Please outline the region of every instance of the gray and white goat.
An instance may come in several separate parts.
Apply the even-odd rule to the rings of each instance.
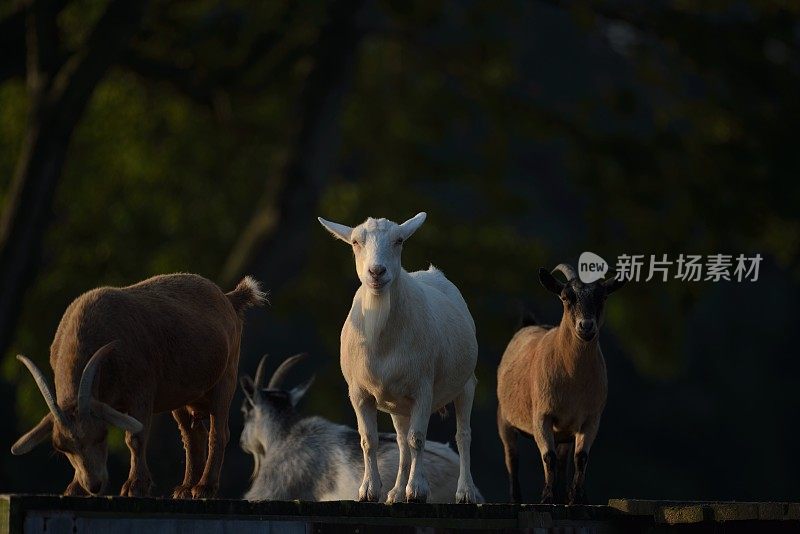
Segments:
[[[306,355],[300,354],[286,359],[274,373],[265,388],[265,355],[260,362],[254,379],[244,375],[240,381],[245,398],[243,405],[244,425],[240,441],[242,449],[253,455],[255,464],[250,487],[243,497],[248,500],[353,500],[357,499],[363,473],[363,460],[359,434],[356,430],[330,421],[318,416],[302,417],[294,409],[312,384],[314,377],[291,389],[285,387],[286,378],[290,369]],[[425,469],[430,481],[431,500],[435,502],[453,502],[459,475],[459,457],[448,445],[429,441],[426,446]],[[395,434],[379,434],[378,467],[382,476],[389,476],[397,471],[399,460],[398,448]]]

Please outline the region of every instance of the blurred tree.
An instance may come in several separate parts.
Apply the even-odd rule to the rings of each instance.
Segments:
[[[574,259],[586,249],[612,260],[618,253],[761,252],[767,257],[759,284],[634,283],[610,302],[603,344],[609,364],[612,396],[594,462],[595,498],[621,493],[655,497],[790,496],[799,465],[785,444],[794,442],[785,422],[799,407],[786,393],[796,370],[789,331],[796,318],[797,266],[800,237],[795,126],[798,109],[798,6],[784,2],[601,1],[586,3],[523,0],[406,2],[375,0],[356,12],[356,2],[250,2],[246,0],[152,1],[129,45],[96,88],[74,133],[62,179],[53,199],[54,222],[45,233],[41,269],[22,303],[13,345],[44,363],[52,333],[67,303],[82,291],[100,284],[126,284],[159,272],[191,270],[221,281],[249,271],[275,291],[272,308],[249,319],[243,371],[266,349],[277,356],[308,349],[318,378],[306,409],[343,421],[352,421],[336,359],[339,330],[357,282],[348,250],[314,226],[316,214],[354,224],[371,214],[401,220],[424,208],[430,217],[404,253],[405,267],[418,270],[432,261],[460,285],[475,317],[481,346],[475,414],[475,456],[487,459],[476,467],[476,480],[488,496],[503,497],[502,461],[493,425],[495,365],[515,325],[516,301],[522,300],[548,322],[558,318],[558,303],[537,286],[536,268]],[[29,92],[20,81],[25,69],[25,13],[0,4],[1,15],[0,102],[0,200],[4,199],[24,141]],[[7,488],[38,490],[64,487],[44,446],[34,457],[0,459]],[[17,386],[0,383],[4,420],[36,418],[44,408],[31,380],[6,356],[3,375]],[[72,0],[56,20],[68,50],[83,42],[108,4],[103,0]],[[150,458],[160,481],[169,488],[179,445],[171,424],[160,431]],[[232,445],[226,461],[226,495],[240,494],[250,460]],[[747,469],[729,469],[741,457],[754,454],[770,460]],[[433,438],[452,439],[446,423],[433,422]],[[0,430],[4,443],[11,443],[13,423]],[[528,479],[538,479],[539,465],[529,464]],[[759,433],[737,419],[759,420]],[[696,446],[717,440],[728,449]]]
[[[43,238],[52,215],[52,200],[60,177],[72,134],[95,88],[138,27],[146,2],[118,0],[111,0],[83,43],[73,50],[66,50],[59,33],[56,19],[65,5],[60,0],[30,0],[0,23],[8,32],[6,40],[22,37],[20,29],[24,18],[25,46],[18,42],[6,56],[8,64],[1,72],[9,75],[22,65],[14,52],[26,50],[26,73],[29,103],[28,125],[8,195],[4,203],[0,225],[0,352],[5,352],[12,340],[23,296],[36,277]]]
[[[253,272],[264,278],[272,288],[284,286],[285,280],[298,276],[307,260],[306,250],[311,226],[316,222],[308,215],[314,213],[326,179],[331,173],[339,148],[341,113],[343,98],[349,86],[363,29],[358,27],[358,16],[363,0],[337,0],[330,3],[327,19],[311,52],[313,65],[303,85],[300,95],[295,131],[288,132],[294,137],[284,170],[280,175],[267,177],[264,191],[249,222],[238,239],[223,267],[219,282],[225,287],[233,286],[244,273]]]

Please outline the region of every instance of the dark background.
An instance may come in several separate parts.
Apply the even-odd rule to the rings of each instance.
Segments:
[[[302,411],[354,425],[338,363],[338,334],[357,284],[350,251],[317,225],[316,215],[355,226],[369,215],[400,221],[426,210],[429,218],[406,247],[403,263],[410,271],[436,264],[460,287],[476,320],[481,351],[477,371],[480,382],[473,414],[473,474],[488,501],[506,499],[506,476],[495,425],[495,369],[524,305],[548,322],[558,321],[561,304],[536,281],[536,271],[593,251],[612,262],[619,254],[760,253],[764,258],[758,282],[633,282],[610,299],[602,343],[609,371],[610,397],[589,467],[588,494],[595,503],[613,497],[679,499],[798,500],[797,396],[800,250],[798,118],[800,114],[800,4],[774,1],[440,1],[426,2],[334,0],[327,2],[44,0],[0,5],[0,350],[3,356],[0,386],[0,492],[61,492],[72,475],[68,463],[45,444],[23,457],[10,456],[10,444],[44,414],[45,405],[28,374],[12,357],[21,351],[47,370],[48,347],[63,310],[81,292],[103,284],[125,285],[158,273],[185,271],[202,273],[228,290],[247,272],[270,288],[272,307],[249,312],[240,371],[252,373],[260,354],[270,352],[272,366],[296,351],[312,354],[291,380],[318,375]],[[178,433],[169,415],[161,415],[148,454],[159,494],[169,494],[183,470]],[[238,447],[240,394],[232,407],[232,437],[223,471],[222,496],[237,497],[245,490],[252,463]],[[522,447],[523,496],[537,498],[542,471],[532,443]],[[111,490],[118,491],[127,472],[127,453],[115,431]],[[454,421],[434,418],[430,438],[453,441]]]

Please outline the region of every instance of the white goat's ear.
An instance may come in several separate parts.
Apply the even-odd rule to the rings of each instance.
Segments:
[[[11,451],[13,455],[19,455],[27,453],[50,436],[52,431],[53,423],[53,418],[52,413],[47,413],[36,426],[18,439],[12,446]]]
[[[97,417],[109,424],[130,433],[135,434],[142,431],[143,427],[142,423],[133,417],[118,411],[106,403],[92,399],[91,404],[91,412]]]
[[[320,217],[318,217],[319,222],[332,234],[336,237],[350,244],[353,228],[348,226],[326,220]]]
[[[310,387],[313,383],[315,379],[315,375],[312,375],[307,381],[289,391],[290,402],[294,408],[304,396],[307,392]]]
[[[412,218],[406,221],[399,226],[403,240],[408,239],[422,224],[426,219],[427,216],[425,212],[420,212]]]

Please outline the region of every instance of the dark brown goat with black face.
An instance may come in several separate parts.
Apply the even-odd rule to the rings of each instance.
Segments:
[[[567,456],[574,445],[575,474],[568,498],[570,503],[585,503],[584,483],[589,451],[597,433],[607,394],[607,378],[605,364],[598,339],[603,320],[605,299],[625,283],[614,278],[585,284],[577,278],[572,267],[562,264],[555,268],[567,277],[566,283],[561,282],[545,269],[539,269],[539,280],[547,290],[559,296],[564,306],[560,326],[528,325],[519,330],[507,346],[498,370],[498,429],[504,448],[506,465],[510,478],[511,500],[520,501],[520,490],[517,475],[517,441],[520,431],[534,438],[540,452],[545,474],[545,484],[541,499],[543,503],[553,503],[556,478],[562,476],[569,460]]]
[[[102,287],[83,294],[70,304],[61,320],[50,349],[50,363],[55,375],[55,393],[49,386],[42,372],[26,357],[17,356],[31,372],[51,411],[12,446],[12,454],[24,454],[51,435],[53,446],[67,457],[75,470],[75,477],[65,490],[66,495],[100,494],[107,484],[107,425],[122,427],[131,455],[130,475],[120,491],[123,496],[148,496],[152,483],[146,459],[146,448],[153,414],[170,410],[180,429],[186,453],[185,480],[173,491],[174,498],[204,498],[216,495],[225,450],[229,437],[228,422],[229,408],[236,386],[243,312],[247,307],[264,304],[265,296],[254,279],[246,276],[231,293],[224,294],[213,282],[194,274],[159,275],[124,288]],[[208,432],[199,420],[208,417],[210,422]]]

